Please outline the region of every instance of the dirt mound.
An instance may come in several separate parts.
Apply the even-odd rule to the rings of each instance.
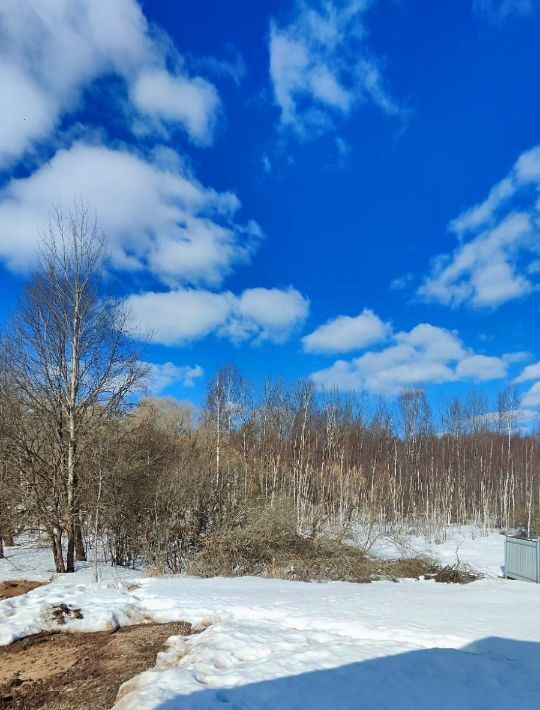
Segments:
[[[22,580],[14,580],[0,583],[0,600],[3,600],[24,594],[43,585],[42,582]]]
[[[95,710],[108,709],[114,704],[119,687],[124,682],[154,665],[157,655],[169,636],[176,635],[188,635],[192,633],[191,625],[181,622],[166,624],[149,624],[127,627],[115,632],[86,633],[82,634],[44,633],[25,638],[7,647],[0,648],[0,709],[19,708],[25,709],[46,708],[52,710]]]

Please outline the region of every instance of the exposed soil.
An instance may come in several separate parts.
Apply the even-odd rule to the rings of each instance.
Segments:
[[[15,580],[13,581],[8,581],[0,583],[0,600],[3,600],[24,594],[43,585],[43,582],[20,580]]]
[[[0,709],[15,708],[31,709],[44,708],[55,710],[107,710],[114,704],[120,685],[137,674],[154,666],[157,654],[162,648],[167,638],[173,635],[188,635],[194,632],[190,624],[182,623],[148,624],[126,627],[115,632],[83,633],[43,633],[28,637],[5,647],[0,648]]]

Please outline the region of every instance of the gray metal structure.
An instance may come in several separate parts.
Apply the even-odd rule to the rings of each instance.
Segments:
[[[505,542],[505,577],[518,580],[540,583],[540,538],[532,539],[526,539],[507,536]]]

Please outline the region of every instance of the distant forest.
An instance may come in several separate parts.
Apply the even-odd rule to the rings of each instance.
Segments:
[[[102,546],[112,564],[129,565],[144,562],[162,570],[181,571],[206,538],[251,506],[286,506],[298,531],[311,538],[330,531],[342,541],[357,527],[367,548],[381,532],[411,529],[440,535],[452,523],[472,523],[487,530],[520,528],[527,535],[540,532],[539,439],[536,434],[519,432],[517,396],[511,388],[501,392],[497,413],[491,412],[480,389],[448,403],[436,425],[425,392],[416,389],[402,393],[391,405],[381,398],[373,414],[365,396],[317,392],[309,380],[291,386],[275,380],[253,387],[232,364],[221,368],[209,384],[206,401],[200,411],[172,399],[138,398],[147,373],[131,332],[129,314],[121,302],[102,298],[101,267],[102,242],[88,213],[82,208],[69,216],[58,213],[43,247],[39,268],[28,282],[10,328],[2,335],[0,363],[0,552],[20,533],[44,534],[49,542],[58,572],[73,571],[76,560],[85,559],[88,546]]]

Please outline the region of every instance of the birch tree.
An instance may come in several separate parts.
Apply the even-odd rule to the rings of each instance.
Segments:
[[[67,215],[57,208],[42,246],[38,268],[27,284],[6,343],[4,361],[24,410],[32,413],[35,424],[45,430],[50,444],[48,458],[44,460],[44,450],[30,449],[25,441],[18,442],[25,454],[26,467],[37,468],[47,476],[54,488],[55,499],[60,502],[61,518],[49,531],[58,571],[74,572],[75,557],[85,559],[81,530],[81,517],[79,487],[82,461],[95,442],[102,419],[121,411],[129,395],[146,373],[132,344],[128,314],[121,301],[103,298],[100,292],[103,249],[103,240],[98,231],[96,220],[83,205]],[[63,533],[67,534],[66,558],[64,562],[61,542]]]

